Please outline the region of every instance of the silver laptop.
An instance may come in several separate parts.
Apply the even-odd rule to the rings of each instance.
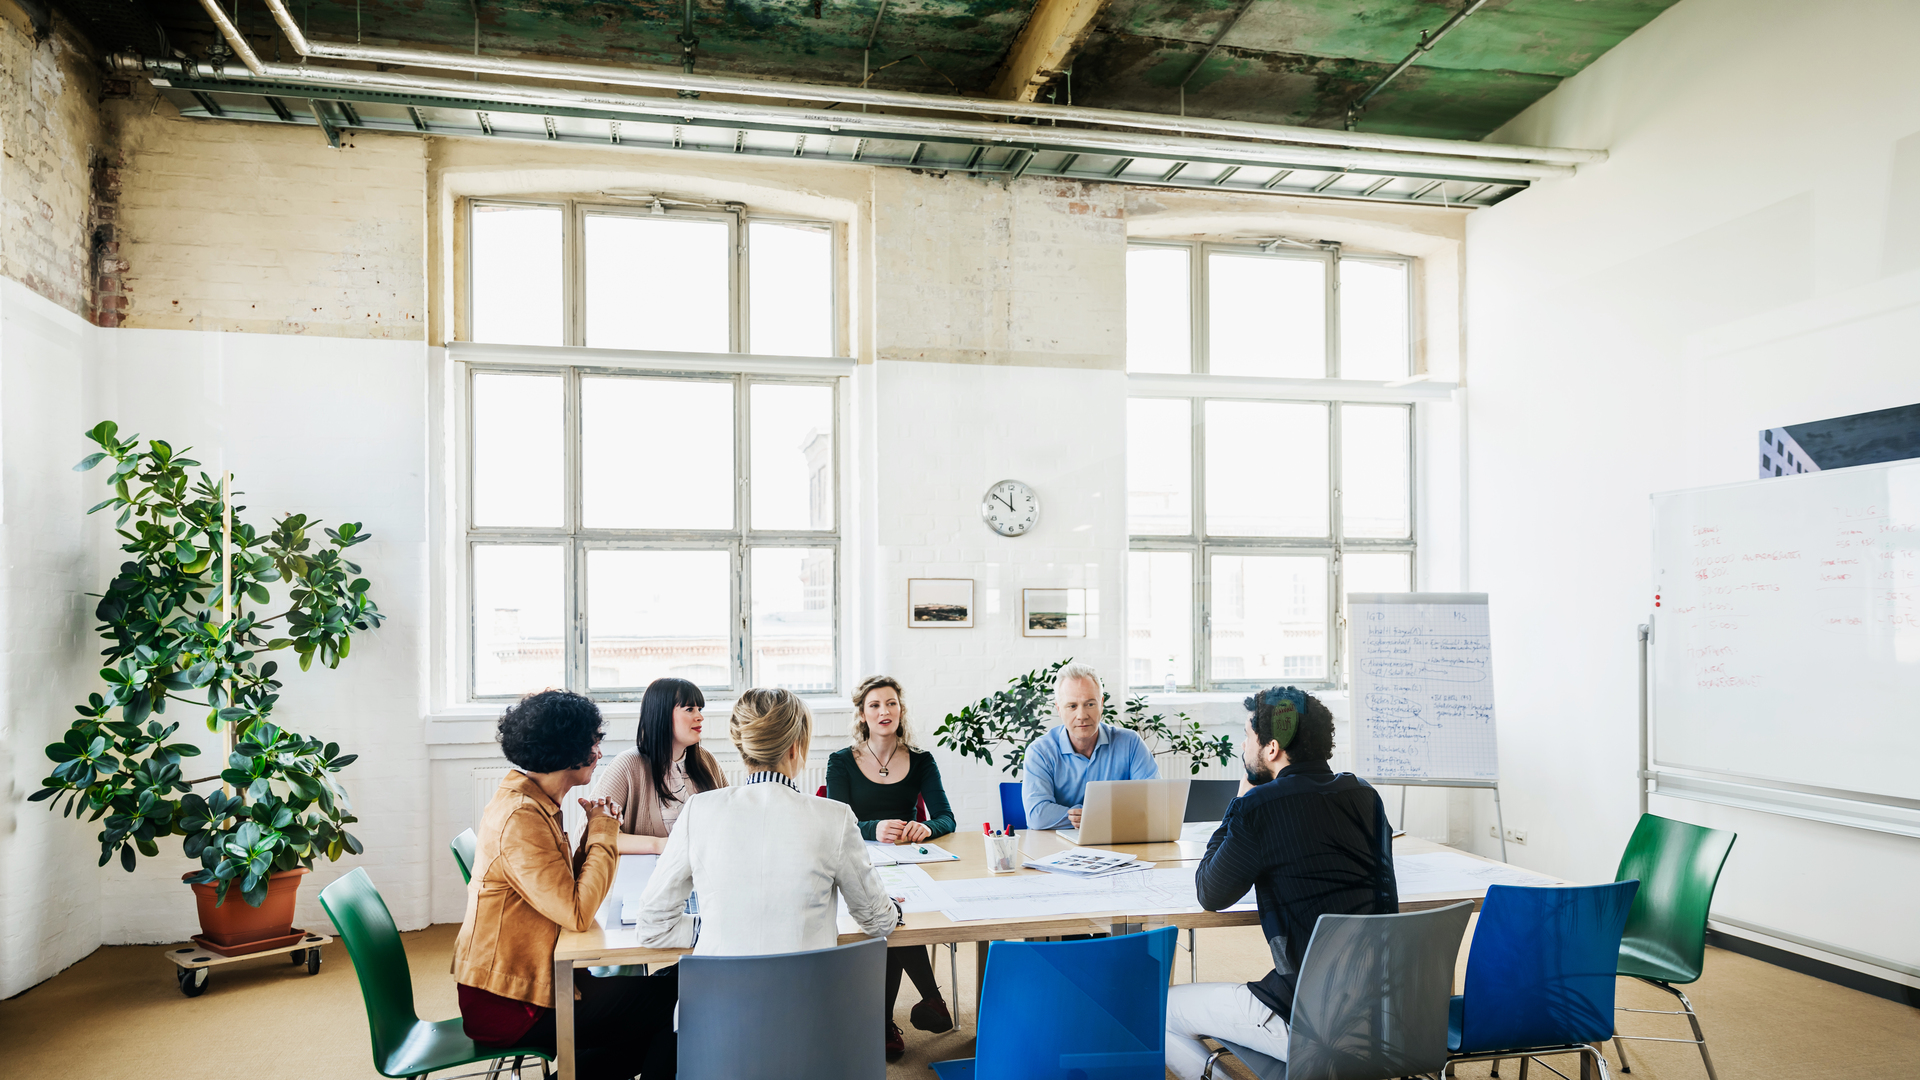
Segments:
[[[1190,780],[1157,780],[1095,781],[1086,784],[1080,829],[1059,831],[1062,838],[1082,846],[1176,841],[1180,837]]]

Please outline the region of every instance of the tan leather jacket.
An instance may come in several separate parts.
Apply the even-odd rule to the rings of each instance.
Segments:
[[[595,914],[612,886],[617,866],[617,821],[604,815],[591,820],[579,850],[571,853],[558,806],[527,775],[510,770],[486,808],[478,833],[465,917],[455,945],[452,971],[459,983],[541,1007],[553,1007],[554,948],[561,929],[584,931],[594,924]]]

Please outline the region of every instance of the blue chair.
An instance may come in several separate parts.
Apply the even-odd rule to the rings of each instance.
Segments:
[[[1177,949],[1176,928],[1166,927],[1138,934],[1062,942],[993,942],[989,948],[979,1015],[993,1021],[979,1024],[975,1057],[932,1063],[941,1080],[971,1080],[976,1076],[1000,1080],[1164,1080],[1166,1004],[1173,958]]]
[[[1023,831],[1028,828],[1022,796],[1022,784],[1017,782],[1003,783],[999,787],[1003,824]]]
[[[1616,977],[1622,936],[1639,882],[1631,879],[1604,885],[1568,888],[1490,885],[1470,949],[1464,994],[1451,998],[1448,1045],[1451,1063],[1521,1057],[1523,1075],[1529,1058],[1550,1054],[1575,1053],[1590,1055],[1602,1080],[1608,1077],[1606,1060],[1593,1044],[1613,1037]]]
[[[1472,912],[1471,900],[1445,907],[1386,915],[1320,915],[1298,974],[1289,1027],[1287,1060],[1281,1061],[1222,1039],[1204,1069],[1203,1080],[1212,1080],[1217,1060],[1229,1052],[1261,1080],[1383,1080],[1441,1072],[1448,1059],[1448,1003],[1460,944]]]
[[[676,1076],[689,1080],[884,1080],[886,1073],[883,1026],[886,938],[870,938],[850,944],[806,952],[759,956],[686,956],[680,962]]]

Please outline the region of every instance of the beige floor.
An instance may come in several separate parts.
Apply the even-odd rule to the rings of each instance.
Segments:
[[[343,949],[330,946],[322,972],[313,977],[280,961],[262,960],[219,968],[204,996],[188,1000],[178,993],[163,947],[104,947],[67,971],[0,1006],[0,1048],[7,1076],[70,1076],[98,1080],[147,1080],[208,1075],[244,1061],[247,1080],[362,1080],[373,1077],[361,998]],[[1708,1034],[1722,1080],[1783,1077],[1907,1080],[1920,1075],[1920,1011],[1718,950],[1709,955],[1707,975],[1689,991]],[[438,926],[406,936],[419,1015],[438,1019],[458,1012],[447,967],[455,927]],[[1238,980],[1264,973],[1266,951],[1255,927],[1201,932],[1201,975],[1205,979]],[[908,1034],[909,1054],[889,1069],[889,1080],[929,1078],[928,1061],[971,1055],[974,1018],[969,1005],[960,1031],[934,1037],[907,1027],[906,1012],[915,999],[911,986],[903,988],[899,1021]],[[1692,1047],[1635,1042],[1633,1080],[1702,1080],[1704,1073]],[[1684,1019],[1635,1016],[1627,1030],[1678,1037],[1685,1035]],[[1645,1008],[1668,1008],[1657,992],[1623,980],[1620,1004]],[[961,985],[972,986],[972,949],[962,947]],[[943,986],[949,978],[945,950],[935,965]],[[1175,982],[1187,981],[1185,953],[1176,964]],[[1486,1065],[1462,1067],[1461,1076],[1486,1076]],[[1502,1076],[1518,1075],[1510,1062]]]

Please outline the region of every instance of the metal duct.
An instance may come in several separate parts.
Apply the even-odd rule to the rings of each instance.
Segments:
[[[265,73],[261,62],[250,46],[224,11],[222,11],[217,0],[200,0],[201,5],[212,19],[231,48],[251,73],[257,76]]]
[[[459,79],[304,65],[263,64],[259,78],[316,88],[358,87],[394,92],[426,92],[453,98],[510,102],[564,110],[591,109],[667,118],[698,118],[748,126],[778,126],[894,138],[961,139],[1023,146],[1051,139],[1070,139],[1075,146],[1110,154],[1183,157],[1230,156],[1233,160],[1329,170],[1465,178],[1492,181],[1526,181],[1573,176],[1573,166],[1530,162],[1430,156],[1124,132],[1066,129],[935,117],[846,112],[693,99],[628,95],[504,83],[477,83]],[[176,72],[191,78],[220,78],[206,65],[149,61],[146,66],[161,78]],[[250,80],[229,76],[227,80],[237,89]]]
[[[1518,146],[1172,116],[1148,113],[844,87],[783,83],[753,79],[610,67],[599,65],[472,56],[426,50],[310,42],[282,0],[264,0],[291,45],[301,56],[573,82],[774,99],[828,102],[944,113],[969,113],[1033,120],[1142,129],[1185,136],[1213,137],[1445,157],[1574,165],[1606,161],[1607,151]]]

